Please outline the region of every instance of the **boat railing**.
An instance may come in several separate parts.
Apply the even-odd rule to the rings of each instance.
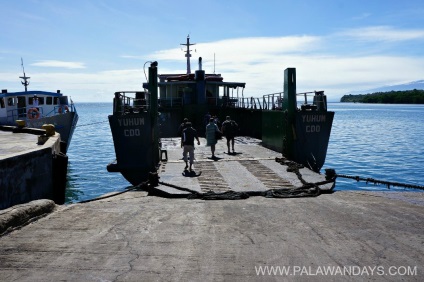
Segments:
[[[37,119],[45,116],[43,106],[38,106],[36,107],[22,107],[14,109],[8,110],[7,113],[7,122],[8,124],[12,124],[17,120],[22,119],[20,120],[33,119]]]
[[[300,102],[302,101],[298,101],[298,104],[300,104],[300,109],[303,110],[313,110],[326,111],[327,109],[327,102],[325,94],[324,96],[324,91],[308,91],[310,92],[296,93],[297,97],[303,97],[303,103]],[[308,101],[308,97],[312,99],[312,101]]]
[[[262,96],[262,99],[257,97],[241,98],[236,100],[238,102],[231,104],[232,103],[227,104],[238,108],[256,109],[271,110],[283,110],[284,92],[278,92],[276,93],[266,94]],[[309,92],[296,93],[296,97],[300,97],[304,98],[297,101],[301,110],[327,110],[327,103],[326,98],[323,91],[309,91]]]
[[[71,112],[76,112],[76,109],[73,103],[69,104],[71,105],[60,105],[54,106],[53,110],[46,114],[46,116],[51,116],[53,115],[66,113]]]
[[[131,91],[124,91],[122,92],[115,92],[114,107],[114,113],[124,114],[133,113],[137,113],[146,111],[149,107],[149,92]]]
[[[267,110],[283,110],[284,92],[275,92],[277,93],[266,94],[261,97],[231,97],[225,96],[207,97],[207,102],[208,106],[238,108],[252,109]],[[295,94],[298,97],[297,102],[298,106],[303,110],[327,110],[326,99],[323,91],[310,91]],[[170,97],[166,98],[162,98],[158,100],[159,106],[169,108],[178,108],[191,103],[190,99],[184,99],[184,97]],[[299,99],[300,96],[304,99]]]
[[[276,92],[278,93],[274,93],[263,95],[262,100],[262,105],[263,109],[270,110],[282,110],[283,106],[283,102],[284,92]]]
[[[29,120],[53,116],[58,114],[70,112],[76,112],[76,109],[73,103],[69,105],[62,105],[54,106],[53,109],[48,112],[44,111],[52,106],[29,106],[12,109],[7,111],[7,123],[12,124],[19,119],[24,120],[31,119]]]
[[[250,109],[271,110],[282,110],[283,92],[279,92],[277,93],[267,94],[262,96],[262,98],[258,97],[245,97],[234,99],[223,97],[222,98],[224,102],[223,105],[230,107]]]

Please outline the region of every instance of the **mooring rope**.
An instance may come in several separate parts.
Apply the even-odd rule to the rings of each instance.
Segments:
[[[168,183],[159,181],[158,183],[165,186],[171,187],[178,190],[188,192],[187,199],[219,200],[233,200],[246,199],[252,196],[260,196],[268,198],[284,198],[307,197],[315,197],[321,195],[321,189],[318,188],[318,185],[321,185],[329,183],[333,181],[325,181],[317,183],[311,183],[307,185],[300,187],[291,189],[283,188],[279,188],[271,189],[264,191],[233,191],[219,192],[219,193],[212,191],[205,192],[203,193],[183,187]],[[180,197],[179,195],[176,196]]]
[[[151,195],[163,195],[162,191],[156,188],[159,184],[190,193],[184,197],[190,199],[215,200],[233,200],[246,199],[252,196],[260,196],[268,198],[288,198],[311,197],[316,197],[323,193],[329,193],[333,192],[333,189],[327,190],[320,189],[319,186],[335,182],[334,170],[331,170],[326,176],[326,180],[314,183],[310,183],[303,179],[299,169],[305,167],[297,163],[289,161],[284,158],[275,158],[275,161],[287,166],[287,171],[295,173],[300,181],[302,182],[302,186],[290,189],[286,188],[275,188],[264,191],[234,191],[232,190],[218,193],[213,191],[204,192],[204,193],[174,184],[159,181],[159,176],[157,172],[150,173],[148,180],[123,191],[92,199],[78,202],[79,203],[86,203],[105,199],[119,195],[134,190],[142,190],[147,192]],[[181,198],[182,195],[178,194],[174,195],[169,193],[169,197]]]
[[[378,180],[373,178],[367,178],[358,176],[354,176],[339,174],[335,174],[336,177],[351,179],[353,179],[357,181],[357,182],[361,181],[365,181],[368,185],[368,183],[373,183],[374,185],[381,184],[386,185],[389,190],[390,186],[394,186],[408,188],[423,190],[424,190],[424,186],[420,185],[402,183],[389,181],[382,180]]]
[[[334,183],[335,179],[334,175],[330,174],[327,176],[325,181],[310,183],[303,179],[303,177],[299,170],[305,166],[289,161],[284,158],[275,158],[275,161],[287,166],[287,171],[295,173],[303,185],[300,187],[290,189],[284,188],[279,188],[269,189],[265,191],[247,191],[243,192],[239,191],[229,191],[217,193],[213,191],[210,191],[203,193],[187,188],[172,184],[160,181],[157,182],[159,184],[190,193],[187,197],[189,199],[218,200],[231,200],[246,199],[252,196],[260,196],[270,198],[284,198],[307,197],[315,197],[325,192],[318,187],[330,183]],[[333,188],[325,193],[332,192]]]
[[[93,125],[99,124],[103,123],[108,122],[107,119],[106,121],[96,122],[87,124],[77,125],[74,127],[81,127]]]

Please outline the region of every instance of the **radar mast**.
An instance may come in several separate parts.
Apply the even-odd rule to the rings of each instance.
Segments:
[[[27,86],[28,86],[30,82],[29,81],[29,80],[31,78],[26,76],[23,63],[23,59],[21,57],[21,64],[23,72],[23,76],[20,76],[21,79],[23,79],[23,81],[21,81],[22,85],[24,85],[25,88],[25,92],[27,92]]]
[[[185,44],[181,44],[179,45],[187,46],[187,50],[184,52],[186,52],[185,57],[187,57],[187,74],[190,74],[191,73],[190,62],[190,58],[191,56],[190,51],[191,51],[189,46],[194,45],[196,44],[190,44],[189,40],[190,40],[189,34],[187,37],[187,42]]]

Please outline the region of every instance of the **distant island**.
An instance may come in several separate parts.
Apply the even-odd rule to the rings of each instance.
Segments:
[[[424,104],[424,90],[419,90],[416,89],[412,90],[395,91],[383,92],[377,92],[369,94],[358,94],[354,95],[350,94],[349,95],[345,95],[341,98],[340,102],[347,102],[370,103],[398,104]]]

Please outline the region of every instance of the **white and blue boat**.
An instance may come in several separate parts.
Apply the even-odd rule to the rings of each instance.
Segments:
[[[29,79],[25,74],[24,68],[23,70],[22,83],[26,91],[18,92],[10,92],[6,89],[2,90],[0,96],[0,125],[16,125],[16,120],[25,120],[25,127],[34,128],[40,128],[45,124],[54,124],[56,132],[60,134],[61,140],[64,144],[62,151],[67,151],[71,142],[72,136],[78,120],[78,115],[75,107],[73,101],[63,94],[58,89],[56,92],[36,91],[28,91]]]

